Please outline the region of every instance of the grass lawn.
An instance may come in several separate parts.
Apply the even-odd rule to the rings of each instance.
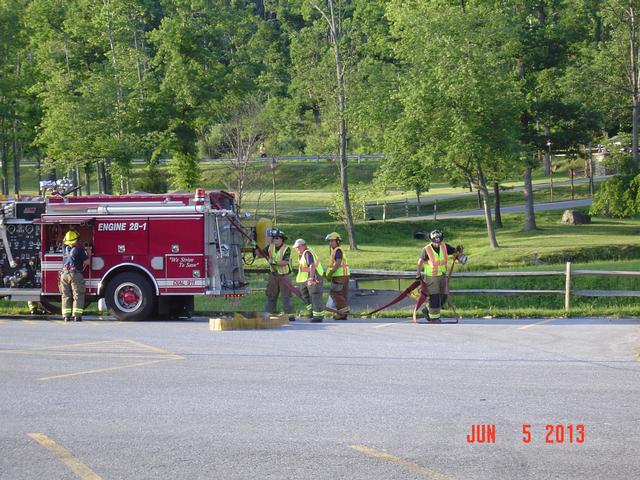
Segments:
[[[330,205],[334,196],[333,191],[319,191],[289,190],[277,193],[278,222],[291,224],[322,223],[334,221],[329,213],[320,209]],[[366,218],[361,205],[353,205],[354,221],[361,222],[374,219],[382,220],[383,202],[403,201],[406,197],[401,191],[391,191],[386,197],[370,196],[367,201]],[[437,200],[437,210],[438,214],[479,209],[478,198],[476,194],[453,198]],[[257,216],[273,217],[273,194],[267,193],[259,194],[252,192],[246,195],[245,209]],[[522,191],[505,190],[501,192],[501,207],[524,204],[524,196]],[[407,209],[404,204],[388,204],[386,210],[386,219],[406,217]],[[554,186],[553,202],[572,200],[570,186]],[[419,215],[432,215],[435,206],[430,193],[421,198]],[[534,203],[546,203],[551,200],[550,189],[546,187],[534,191]],[[590,198],[589,186],[585,184],[575,184],[573,199]],[[410,216],[418,216],[418,206],[410,203],[408,210]],[[493,209],[494,196],[491,192],[490,197]],[[460,189],[457,193],[467,193]],[[598,183],[593,187],[597,191]],[[377,201],[379,205],[372,205]],[[313,209],[305,212],[304,209]]]
[[[560,222],[562,211],[537,212],[536,217],[539,229],[533,232],[522,231],[523,214],[503,215],[504,228],[497,230],[497,237],[500,248],[494,250],[489,247],[484,220],[480,218],[440,220],[435,224],[431,221],[414,221],[387,223],[373,222],[358,224],[356,230],[359,249],[355,252],[349,252],[349,264],[356,268],[370,268],[392,270],[412,269],[425,241],[412,238],[415,231],[428,231],[436,227],[445,231],[445,241],[453,245],[462,244],[470,258],[466,268],[476,270],[502,269],[517,266],[534,265],[538,263],[552,264],[566,260],[579,261],[614,260],[640,257],[640,223],[636,220],[625,220],[594,218],[591,224],[575,226],[565,225]],[[291,240],[302,236],[323,259],[329,256],[324,240],[326,234],[335,230],[346,237],[344,227],[334,222],[310,224],[279,224]]]

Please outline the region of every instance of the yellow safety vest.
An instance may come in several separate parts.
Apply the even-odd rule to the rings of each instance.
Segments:
[[[348,266],[345,252],[339,246],[331,250],[331,258],[329,268],[331,271],[335,266],[336,262],[335,257],[337,251],[340,250],[342,251],[342,261],[340,267],[337,268],[332,276],[350,276],[350,271]]]
[[[424,249],[427,257],[427,261],[424,265],[424,276],[435,276],[447,274],[447,267],[448,259],[447,248],[445,244],[441,242],[439,252],[435,252],[431,244],[427,245]]]
[[[278,262],[283,260],[282,256],[283,257],[287,250],[291,249],[283,243],[279,250],[276,251],[275,244],[270,244],[268,254],[274,261]],[[272,267],[276,273],[284,275],[291,273],[291,269],[289,264],[285,265],[273,265]]]
[[[309,279],[309,275],[310,267],[307,263],[306,256],[306,252],[311,253],[314,263],[316,267],[316,275],[320,277],[324,274],[324,270],[318,258],[312,250],[307,249],[300,255],[299,264],[299,270],[296,278],[296,282],[300,283],[304,283]]]

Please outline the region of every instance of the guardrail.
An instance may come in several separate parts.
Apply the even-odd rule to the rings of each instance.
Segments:
[[[572,290],[572,276],[588,276],[593,275],[615,277],[631,277],[640,278],[640,272],[628,271],[575,270],[571,269],[571,262],[566,262],[565,271],[561,272],[556,271],[502,272],[454,272],[451,276],[459,278],[485,278],[534,277],[565,277],[565,286],[564,290],[546,289],[469,289],[451,290],[451,293],[461,295],[564,295],[564,305],[565,311],[570,311],[571,296],[594,297],[640,297],[640,291],[626,290]],[[351,269],[351,275],[356,281],[363,280],[398,279],[398,290],[402,290],[399,283],[401,279],[415,279],[416,271],[394,271],[359,269]]]

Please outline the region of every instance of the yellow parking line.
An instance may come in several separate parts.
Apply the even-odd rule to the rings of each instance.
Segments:
[[[44,381],[49,380],[76,376],[106,372],[136,367],[148,365],[174,360],[178,360],[179,358],[172,357],[170,358],[155,360],[133,364],[107,368],[90,370],[71,373],[38,378],[38,380]]]
[[[79,347],[92,346],[104,344],[110,344],[115,342],[112,340],[104,340],[106,341],[89,342],[69,344],[65,344],[61,345],[44,347],[34,347],[28,350],[47,350],[62,349],[74,347]]]
[[[102,478],[75,457],[70,451],[59,445],[45,435],[40,433],[29,433],[28,436],[50,451],[55,455],[70,469],[79,477],[83,480],[102,480]]]
[[[22,350],[0,349],[0,354],[5,354],[28,355],[50,357],[52,356],[65,357],[98,358],[129,359],[182,359],[185,357],[165,355],[158,355],[143,353],[137,354],[133,353],[105,352],[62,352],[50,350],[43,350],[39,351],[31,350]]]
[[[22,320],[23,323],[26,323],[31,324],[36,323],[32,320]]]
[[[135,346],[149,350],[153,352],[162,354],[166,355],[170,355],[181,359],[185,358],[181,356],[163,349],[144,344],[133,340],[128,339],[124,340],[124,341],[129,343]]]
[[[5,320],[0,320],[0,324],[3,324],[8,322]]]
[[[536,323],[530,324],[520,327],[518,327],[518,330],[525,330],[530,328],[548,323],[553,321],[557,319],[547,319]]]
[[[360,452],[373,457],[384,460],[407,469],[425,476],[434,480],[453,480],[454,477],[451,477],[421,466],[417,464],[401,458],[394,455],[371,448],[364,445],[350,445],[349,447]]]

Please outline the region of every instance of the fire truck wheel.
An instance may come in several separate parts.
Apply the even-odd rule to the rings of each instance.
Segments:
[[[105,294],[105,299],[108,309],[118,320],[129,321],[145,320],[150,318],[155,308],[156,298],[152,287],[150,283],[143,275],[133,272],[123,272],[111,279],[106,287]]]

